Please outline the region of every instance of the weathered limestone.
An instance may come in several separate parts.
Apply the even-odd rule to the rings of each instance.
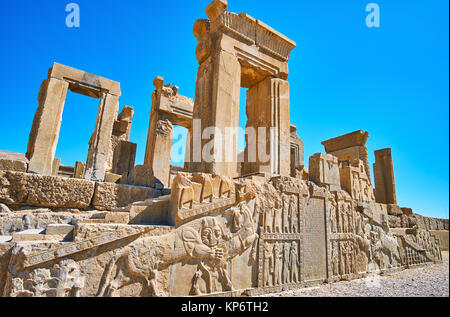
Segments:
[[[38,98],[38,107],[30,134],[26,157],[30,160],[29,171],[45,175],[52,175],[54,157],[58,140],[65,100],[68,90],[88,96],[101,99],[94,132],[89,143],[89,148],[86,172],[86,179],[99,181],[103,181],[107,167],[107,163],[111,154],[111,136],[114,122],[118,109],[118,99],[120,95],[120,84],[116,82],[78,70],[56,63],[48,72],[48,78],[42,83]]]
[[[237,127],[239,122],[239,111],[240,89],[241,66],[236,57],[227,52],[223,51],[212,56],[200,65],[198,72],[193,115],[193,119],[200,119],[201,125],[199,129],[202,134],[203,129],[210,127],[214,127],[214,135],[205,135],[199,141],[199,136],[195,136],[191,135],[189,139],[192,158],[188,167],[189,172],[200,172],[215,173],[232,177],[236,176],[237,166],[237,134],[230,137],[225,137],[225,132],[226,128],[230,128]],[[208,162],[204,161],[204,154],[202,150],[212,154]]]
[[[113,130],[111,138],[111,144],[109,157],[111,161],[108,162],[107,171],[110,171],[114,173],[121,174],[125,172],[134,167],[133,147],[132,143],[128,145],[127,154],[124,153],[125,148],[118,148],[124,142],[128,143],[130,137],[132,122],[134,114],[134,109],[128,106],[124,106],[114,123]],[[130,168],[127,168],[127,164],[133,164]],[[117,154],[117,151],[122,153]],[[136,151],[134,148],[134,152]],[[120,159],[116,158],[119,157]]]
[[[57,176],[69,178],[74,178],[75,171],[75,167],[62,165],[59,165],[58,174]]]
[[[74,227],[73,225],[67,224],[51,224],[46,227],[45,232],[46,235],[55,236],[53,235],[67,236],[72,233],[73,233]]]
[[[58,176],[59,174],[60,164],[61,166],[60,159],[58,158],[54,158],[52,165],[52,174],[50,175],[54,176]]]
[[[193,100],[178,94],[178,87],[169,85],[164,85],[164,79],[159,76],[154,79],[155,90],[152,95],[152,103],[145,158],[145,165],[150,166],[153,170],[154,176],[162,182],[165,186],[169,186],[170,178],[170,167],[171,153],[173,142],[173,125],[178,125],[191,130],[192,124]]]
[[[297,131],[297,127],[293,125],[290,126],[290,130],[291,136],[290,135],[291,142],[291,177],[297,177],[297,175],[304,167],[305,166],[304,161],[304,143],[298,136]]]
[[[214,0],[206,10],[209,20],[198,20],[193,29],[198,39],[197,58],[200,64],[197,85],[195,109],[191,100],[177,94],[178,88],[164,83],[160,76],[155,79],[145,165],[134,166],[136,145],[128,142],[133,113],[133,108],[125,107],[116,119],[114,112],[121,91],[113,82],[56,64],[42,90],[44,94],[59,92],[59,96],[41,96],[29,146],[33,167],[73,179],[12,171],[0,171],[0,295],[10,297],[82,297],[249,296],[347,280],[442,262],[441,247],[448,247],[448,220],[423,217],[397,205],[377,202],[370,181],[365,144],[368,134],[361,131],[324,142],[328,154],[317,154],[311,157],[309,170],[304,167],[303,145],[289,119],[289,91],[287,61],[295,43],[247,14],[227,13],[227,0]],[[40,122],[47,124],[58,117],[57,105],[62,107],[64,91],[46,87],[52,82],[96,98],[103,97],[87,163],[77,162],[75,168],[60,166],[52,151],[58,128],[51,126],[47,132]],[[274,128],[274,138],[262,136],[253,149],[249,141],[240,166],[235,158],[236,136],[230,135],[205,143],[215,152],[210,160],[201,155],[200,160],[186,165],[193,173],[169,165],[173,124],[189,128],[192,159],[200,153],[197,147],[206,144],[196,136],[194,117],[199,119],[204,128],[210,125],[222,128],[236,128],[240,86],[249,87],[247,110],[249,126],[263,129]],[[249,159],[251,152],[264,150],[267,158],[259,157],[254,163]],[[377,161],[377,170],[394,183],[385,167]],[[223,151],[226,147],[233,149],[227,161]],[[169,183],[171,188],[165,188],[158,178]],[[80,178],[85,178],[103,179],[98,183]],[[121,182],[140,186],[117,184],[119,177]],[[57,114],[51,118],[42,113]],[[264,132],[257,131],[256,140]],[[248,173],[235,178],[230,176]]]
[[[155,179],[153,174],[153,170],[147,165],[139,165],[134,167],[134,170],[132,176],[131,175],[132,180],[132,184],[139,186],[155,187]]]
[[[76,162],[74,173],[74,178],[83,179],[84,179],[85,174],[85,170],[86,164],[83,162]]]
[[[0,170],[7,170],[12,171],[25,172],[27,171],[29,162],[27,158],[23,154],[6,151],[0,151]]]
[[[373,164],[375,183],[375,193],[376,201],[380,203],[391,204],[397,204],[397,201],[395,187],[395,182],[393,164],[391,149],[385,149],[381,150],[375,151],[375,155],[376,163]]]
[[[56,208],[70,208],[87,209],[90,205],[94,192],[94,183],[86,180],[72,179],[66,179],[58,177],[46,176],[18,172],[0,171],[0,202],[10,205],[17,206],[34,206]]]
[[[339,169],[340,175],[341,187],[345,190],[351,195],[354,200],[364,202],[375,202],[375,198],[372,186],[369,177],[366,172],[365,165],[362,160],[356,159],[351,162],[344,161]]]
[[[341,189],[341,185],[338,159],[334,155],[318,153],[309,158],[309,180],[310,180],[320,185],[327,185],[331,191]]]
[[[96,181],[103,181],[108,167],[108,162],[110,162],[112,153],[111,146],[111,138],[113,125],[119,106],[118,100],[119,96],[103,93],[99,108],[94,132],[89,142],[89,148],[86,166],[85,178]]]
[[[439,239],[440,243],[441,250],[444,251],[449,251],[449,231],[447,230],[430,230],[430,234]]]
[[[87,219],[96,214],[89,213],[53,212],[47,208],[35,208],[33,209],[15,211],[9,214],[0,214],[0,236],[12,236],[13,233],[30,229],[47,228],[53,225],[66,225],[83,219]]]
[[[116,146],[114,151],[112,169],[111,171],[112,173],[121,175],[130,171],[132,171],[135,165],[135,161],[137,146],[137,144],[125,141],[120,141]]]
[[[244,164],[245,174],[261,172],[286,176],[290,176],[291,172],[291,140],[290,117],[289,92],[289,85],[287,81],[275,78],[267,78],[248,90],[247,95],[247,127],[252,127],[257,129],[256,140],[257,147],[256,150],[247,146],[245,154],[247,158]],[[256,162],[250,162],[249,151],[253,151],[256,155]],[[256,141],[247,138],[247,144],[251,143]],[[270,128],[274,128],[275,135],[271,134]],[[262,161],[269,152],[266,162]]]
[[[370,173],[370,169],[368,159],[368,154],[367,149],[365,145],[367,140],[369,137],[369,133],[360,130],[345,135],[322,142],[325,148],[326,153],[331,154],[338,157],[339,161],[352,161],[356,159],[362,160],[364,165],[365,172],[371,185]]]
[[[179,173],[173,182],[171,193],[170,218],[170,224],[178,226],[183,223],[191,219],[200,215],[210,213],[216,210],[221,209],[232,205],[236,202],[235,191],[235,184],[229,178],[217,175]]]
[[[46,226],[46,230],[29,231],[39,224],[31,221],[25,232],[12,232],[12,242],[6,242],[8,249],[1,249],[8,259],[0,262],[0,268],[8,273],[6,281],[0,283],[0,289],[5,296],[41,296],[44,289],[47,296],[237,296],[279,291],[357,278],[376,273],[441,262],[439,240],[424,229],[390,229],[387,224],[388,205],[373,203],[358,203],[344,190],[331,191],[310,182],[288,177],[263,178],[253,177],[234,181],[217,175],[179,173],[172,187],[172,195],[133,203],[113,211],[74,221],[75,226]],[[130,192],[114,184],[97,183],[96,194],[102,196],[103,202],[112,197],[128,199]],[[70,272],[72,281],[84,280],[89,282],[68,285],[67,293],[53,293],[49,286],[67,283],[66,275],[58,273],[64,268]],[[169,217],[176,211],[176,226],[171,226]],[[55,283],[42,284],[39,273]],[[29,288],[25,280],[31,280],[39,287]],[[107,192],[124,190],[124,194]]]
[[[187,167],[189,172],[198,172],[215,173],[234,178],[237,173],[237,133],[224,137],[227,128],[237,128],[239,123],[239,109],[240,87],[249,88],[247,105],[250,123],[255,128],[261,127],[267,129],[274,126],[277,134],[273,141],[268,141],[270,157],[269,162],[253,162],[247,158],[248,164],[244,164],[244,173],[265,171],[275,174],[290,176],[290,136],[289,105],[288,64],[290,51],[296,46],[294,42],[261,22],[244,13],[238,15],[227,11],[227,0],[216,0],[211,3],[206,10],[209,20],[200,19],[196,21],[193,31],[198,41],[196,56],[200,65],[198,70],[193,118],[201,120],[202,127],[214,127],[216,137],[212,140],[199,140],[190,134],[190,146],[192,157]],[[205,159],[200,151],[207,145],[213,154],[211,158]],[[225,117],[223,113],[230,114]]]
[[[124,207],[134,202],[141,201],[161,195],[160,191],[153,188],[107,183],[96,183],[95,190],[92,201],[94,208],[98,210],[112,210],[116,208]]]
[[[105,182],[110,183],[115,183],[119,182],[122,178],[122,175],[107,172],[105,175]]]

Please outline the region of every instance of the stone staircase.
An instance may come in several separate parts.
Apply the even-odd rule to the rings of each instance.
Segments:
[[[44,229],[29,229],[14,233],[11,238],[11,242],[37,241],[56,241],[73,240],[73,233],[75,226],[68,224],[50,224]]]

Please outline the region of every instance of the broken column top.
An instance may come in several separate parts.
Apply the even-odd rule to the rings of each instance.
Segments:
[[[391,148],[388,148],[384,149],[376,150],[375,153],[376,157],[377,155],[384,156],[392,156],[392,150]]]
[[[361,130],[360,130],[342,136],[327,140],[322,142],[325,148],[325,151],[328,153],[348,148],[356,146],[365,146],[366,142],[369,137],[369,133]]]
[[[74,92],[96,98],[99,98],[103,92],[105,92],[117,96],[121,96],[120,83],[115,81],[91,74],[87,72],[57,63],[54,63],[53,67],[49,69],[48,78],[53,78],[65,81],[69,83],[69,89]]]
[[[179,94],[178,95],[178,91],[179,87],[168,84],[164,84],[164,78],[158,75],[154,80],[155,92],[159,97],[159,102],[155,106],[152,111],[157,111],[164,112],[173,122],[173,124],[182,126],[187,127],[191,126],[192,117],[194,105],[194,101],[192,99]]]

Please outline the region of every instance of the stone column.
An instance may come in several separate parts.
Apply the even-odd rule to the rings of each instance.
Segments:
[[[89,148],[86,167],[85,179],[95,181],[104,181],[108,162],[112,154],[111,147],[111,137],[116,116],[118,112],[119,104],[118,100],[120,96],[104,93],[100,101],[95,128],[94,132],[89,142]]]
[[[190,172],[201,172],[221,175],[231,177],[235,177],[237,173],[237,133],[230,134],[230,128],[237,128],[239,124],[239,111],[241,70],[241,66],[237,58],[233,55],[225,51],[221,51],[209,57],[200,65],[197,76],[194,110],[193,116],[194,124],[192,136],[190,139],[191,147],[191,163],[187,164]],[[202,139],[203,130],[208,127],[215,128],[217,132],[213,141],[213,136],[208,135],[206,139]],[[202,151],[207,152],[207,145],[211,146],[212,159],[208,161],[202,154]],[[196,129],[195,119],[200,119],[202,128]],[[226,137],[227,131],[229,137]]]
[[[376,161],[373,165],[374,170],[375,188],[375,192],[376,202],[380,203],[389,204],[397,204],[394,173],[392,156],[391,149],[390,148],[386,149],[375,151],[375,157]]]
[[[249,158],[253,156],[249,152],[249,148],[253,148],[247,144],[245,156],[246,160],[244,164],[244,173],[247,174],[261,172],[286,176],[290,176],[291,167],[290,144],[290,114],[289,91],[289,83],[281,79],[269,77],[248,89],[247,96],[247,127],[251,127],[256,130],[257,138],[256,155],[252,154],[256,158],[256,162],[248,162]],[[271,138],[270,128],[275,128],[276,134]],[[266,136],[264,141],[264,134],[260,134],[261,128],[265,128],[266,132]],[[270,155],[269,161],[265,161],[264,154]]]
[[[35,115],[32,128],[30,134],[26,156],[30,161],[28,171],[45,175],[52,175],[52,167],[58,141],[64,105],[69,85],[67,82],[53,78],[44,80],[41,86],[38,98],[38,109]]]
[[[144,164],[151,167],[153,171],[154,177],[158,178],[165,186],[168,186],[170,179],[170,168],[171,154],[173,142],[173,126],[170,120],[164,119],[166,120],[159,119],[158,113],[153,113],[150,121],[149,130],[146,153],[145,162]]]

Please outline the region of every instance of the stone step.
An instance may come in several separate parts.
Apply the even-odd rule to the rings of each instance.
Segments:
[[[130,224],[140,224],[163,225],[170,225],[170,195],[166,195],[153,199],[149,199],[145,201],[135,203],[128,207],[129,212],[130,216]]]
[[[99,214],[94,217],[87,219],[79,220],[75,221],[75,224],[128,224],[130,220],[130,213],[128,212],[105,212],[100,214]]]
[[[30,229],[14,233],[13,233],[11,242],[28,241],[60,241],[74,238],[73,237],[74,225],[64,224],[49,224],[46,229]]]
[[[41,241],[46,240],[45,231],[45,229],[30,229],[19,232],[13,233],[11,242],[28,241]]]
[[[72,234],[75,227],[74,225],[66,224],[52,224],[48,225],[44,233],[48,236],[54,236],[58,235],[60,236],[67,237]]]

